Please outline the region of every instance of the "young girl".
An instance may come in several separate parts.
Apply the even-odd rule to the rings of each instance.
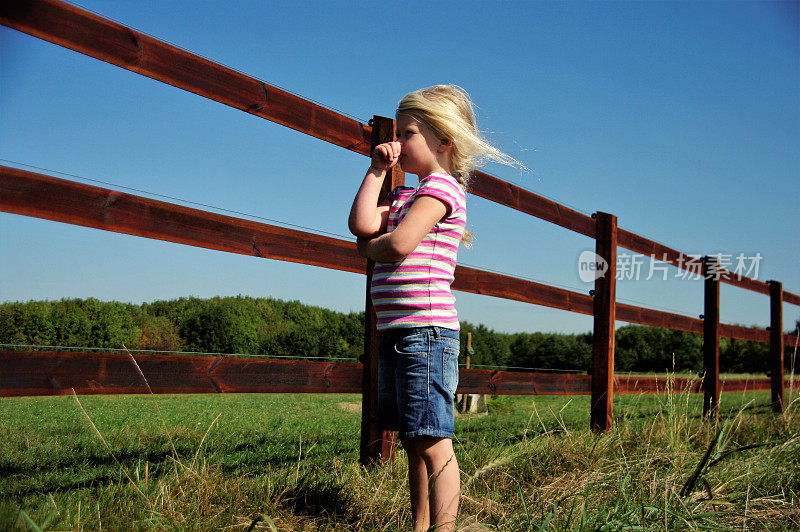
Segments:
[[[397,141],[381,144],[374,149],[371,165],[352,204],[348,227],[357,238],[358,253],[376,262],[370,289],[380,335],[379,354],[379,418],[386,430],[396,430],[409,459],[409,482],[414,530],[426,530],[433,525],[438,530],[454,530],[459,501],[460,475],[452,444],[454,425],[454,397],[458,382],[459,324],[450,287],[460,240],[467,240],[465,189],[469,175],[478,158],[513,164],[517,162],[488,144],[477,130],[472,101],[462,88],[450,85],[438,85],[410,93],[401,100],[396,113]],[[379,204],[378,196],[387,171],[396,164],[419,178],[418,187],[397,187]]]

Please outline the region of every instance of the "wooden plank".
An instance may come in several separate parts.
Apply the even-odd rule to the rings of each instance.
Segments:
[[[763,391],[770,389],[770,379],[764,378],[760,379],[720,379],[720,392],[731,392],[754,391],[758,390]]]
[[[613,411],[615,327],[617,240],[617,217],[609,213],[599,212],[596,215],[596,255],[607,262],[608,268],[605,274],[595,279],[594,304],[592,387],[590,424],[593,431],[606,431],[611,429]]]
[[[721,267],[721,269],[724,273],[720,280],[727,284],[759,293],[765,294],[769,295],[769,288],[768,284],[742,275],[735,274]]]
[[[515,209],[589,237],[595,237],[594,221],[589,217],[577,211],[527,190],[480,171],[475,171],[467,192]],[[618,245],[630,250],[662,261],[682,269],[700,274],[700,264],[697,258],[618,227]],[[721,282],[760,293],[769,294],[769,288],[766,283],[730,272],[720,267]],[[784,293],[785,301],[800,305],[800,296]]]
[[[534,216],[593,238],[595,234],[595,224],[592,218],[572,209],[517,186],[480,171],[474,171],[468,185],[468,192],[484,198]]]
[[[713,274],[718,267],[718,262],[715,258],[707,256],[703,258],[704,294],[704,341],[703,345],[704,359],[704,379],[703,384],[704,394],[703,415],[711,419],[718,419],[719,413],[718,409],[720,388],[719,373],[719,279]]]
[[[617,303],[617,320],[637,324],[681,330],[699,334],[703,334],[703,320],[682,315]],[[767,330],[727,324],[719,324],[719,336],[724,337],[765,343],[769,342],[769,334]]]
[[[588,295],[570,291],[535,282],[467,267],[457,266],[455,272],[455,280],[451,286],[455,290],[519,301],[590,315],[592,314],[592,298]]]
[[[354,243],[302,231],[246,220],[186,207],[4,166],[0,166],[0,210],[7,212],[133,235],[240,254],[306,264],[363,274],[367,262],[358,255]]]
[[[648,257],[654,257],[661,261],[686,270],[692,271],[692,264],[697,265],[697,258],[683,253],[679,251],[621,228],[618,228],[618,245],[625,248]],[[698,270],[694,272],[698,274],[702,273]]]
[[[212,393],[358,393],[361,389],[361,364],[327,361],[272,360],[244,357],[219,357],[137,353],[133,355],[154,394]],[[74,387],[76,394],[137,394],[150,393],[129,354],[38,351],[34,352],[14,351],[1,351],[0,356],[0,397],[69,394]]]
[[[618,244],[627,249],[672,265],[690,272],[700,274],[700,263],[697,258],[623,229],[619,229]],[[769,295],[769,287],[766,283],[737,274],[720,267],[719,271],[720,281],[734,286]]]
[[[372,303],[370,290],[375,262],[367,259],[366,276],[365,326],[363,370],[362,408],[360,451],[360,464],[366,465],[393,460],[395,448],[395,432],[381,429],[378,417],[378,389],[379,339],[377,328],[377,317]],[[395,120],[386,117],[374,116],[372,120],[373,132],[371,143],[372,149],[377,145],[395,140]],[[393,188],[404,184],[404,172],[396,165],[386,174],[379,197],[379,201],[384,199]]]
[[[673,378],[642,376],[615,376],[615,393],[622,394],[653,393],[703,393],[703,380],[698,378]],[[766,390],[770,389],[770,379],[763,378],[759,379],[728,379],[720,380],[720,391],[729,392],[736,392]]]
[[[362,364],[332,361],[278,360],[244,357],[196,356],[172,354],[149,354],[135,353],[134,358],[155,394],[212,393],[357,393],[361,391],[363,369]],[[73,387],[78,394],[142,394],[150,393],[128,354],[102,352],[0,351],[0,397],[63,395],[71,393]],[[592,378],[588,375],[466,369],[462,368],[457,393],[473,393],[507,395],[537,395],[590,394]],[[613,380],[616,393],[663,393],[667,391],[700,392],[699,379],[676,379],[668,387],[666,378],[639,376],[618,376]],[[770,390],[770,379],[729,379],[722,382],[722,391]]]
[[[619,375],[614,377],[614,394],[621,394],[660,393],[697,393],[702,391],[702,382],[701,379],[665,377]]]
[[[361,364],[336,361],[284,360],[273,360],[249,358],[220,357],[219,361],[215,362],[210,375],[221,393],[358,393],[361,389]]]
[[[783,302],[783,296],[782,283],[775,281],[770,281],[770,328],[769,333],[770,345],[771,402],[774,412],[784,412],[784,367]]]
[[[229,68],[213,62],[70,4],[54,0],[4,0],[0,5],[0,23],[4,25],[47,41],[230,106],[365,155],[369,155],[371,128],[353,119]]]
[[[800,337],[796,334],[784,334],[783,339],[785,346],[794,347],[800,349]]]
[[[783,301],[787,302],[788,303],[796,305],[800,305],[800,296],[786,291],[784,289],[783,294]]]
[[[767,330],[763,329],[750,328],[736,325],[724,324],[720,323],[718,329],[720,337],[724,337],[742,340],[755,341],[765,343],[769,342],[769,334]]]
[[[672,265],[690,272],[700,274],[700,263],[697,258],[623,229],[619,229],[619,245],[630,250]],[[760,293],[768,294],[769,290],[766,283],[735,274],[720,267],[720,280],[726,283]]]
[[[616,319],[619,321],[644,325],[674,329],[697,333],[702,333],[702,320],[686,316],[652,309],[648,309],[620,303],[616,303]]]
[[[591,393],[591,375],[479,370],[461,368],[458,392],[468,394],[472,393],[506,395],[587,395]],[[614,393],[625,394],[674,393],[698,393],[703,391],[701,379],[643,376],[615,375],[613,381]],[[769,390],[769,379],[727,379],[722,382],[724,391]]]
[[[587,394],[591,393],[591,377],[587,375],[546,373],[514,371],[484,370],[460,368],[459,375],[459,383],[456,394],[526,395],[548,395]]]

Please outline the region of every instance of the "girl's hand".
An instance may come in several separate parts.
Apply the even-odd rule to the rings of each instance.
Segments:
[[[400,155],[401,147],[399,142],[388,142],[376,146],[373,152],[371,166],[374,170],[385,171],[393,167],[398,162]]]

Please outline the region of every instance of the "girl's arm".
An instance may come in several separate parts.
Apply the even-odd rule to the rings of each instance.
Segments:
[[[373,237],[385,230],[388,217],[389,205],[384,204],[378,205],[378,197],[383,184],[386,172],[377,170],[370,167],[354,200],[350,213],[348,223],[351,233],[358,237]]]
[[[396,164],[399,157],[401,148],[399,142],[389,142],[377,146],[373,152],[371,165],[366,174],[352,205],[348,223],[350,231],[357,237],[372,237],[385,230],[388,217],[389,205],[378,205],[378,197],[387,171]]]
[[[357,241],[358,250],[361,255],[378,262],[396,262],[402,260],[414,251],[421,241],[431,230],[447,213],[447,206],[443,201],[431,196],[424,195],[415,198],[411,207],[399,225],[394,231],[372,238],[359,237]]]

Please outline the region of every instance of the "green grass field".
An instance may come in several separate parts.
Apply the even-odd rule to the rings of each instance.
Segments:
[[[61,397],[7,398],[0,401],[0,529],[37,530],[249,530],[283,530],[410,530],[405,455],[400,449],[393,464],[366,469],[357,465],[360,424],[360,395],[233,394],[229,395],[102,396]],[[490,401],[490,415],[458,416],[454,447],[462,471],[461,530],[797,530],[800,526],[800,418],[797,401],[782,416],[771,413],[768,392],[722,394],[720,423],[703,422],[700,415],[702,396],[688,394],[616,396],[614,430],[605,435],[588,432],[588,396],[504,396]]]

